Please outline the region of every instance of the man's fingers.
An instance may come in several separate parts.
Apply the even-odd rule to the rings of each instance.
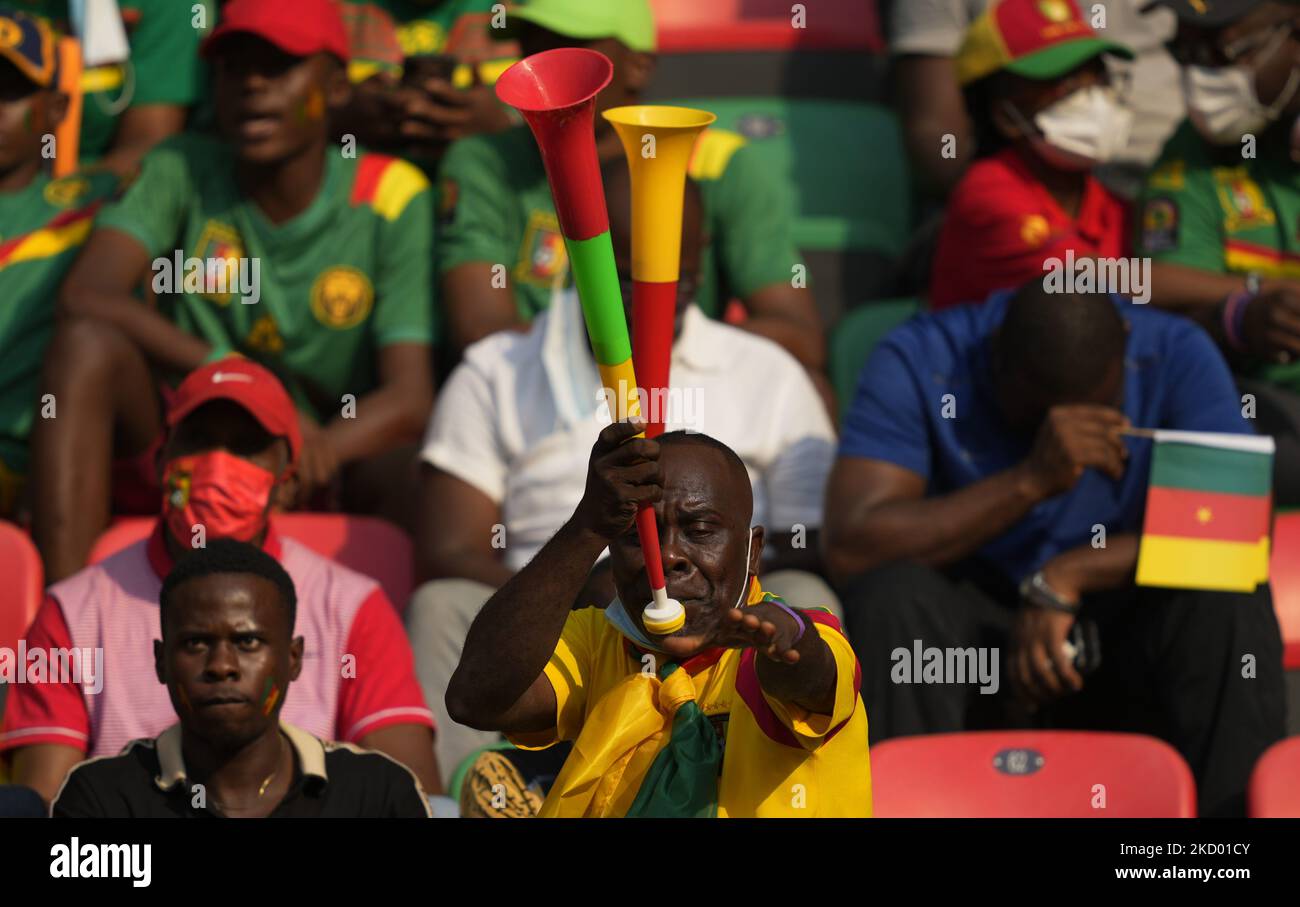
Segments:
[[[612,480],[620,484],[631,486],[663,483],[662,466],[657,460],[645,460],[626,467],[621,467],[609,470],[609,475]]]
[[[1270,349],[1283,350],[1295,354],[1300,354],[1300,334],[1277,329],[1271,329],[1265,333],[1265,341]]]
[[[624,486],[621,490],[621,499],[637,505],[658,503],[663,498],[663,484],[640,484]]]
[[[1278,328],[1294,333],[1300,330],[1300,310],[1295,307],[1288,301],[1280,298],[1277,303],[1272,306],[1268,312],[1267,322],[1271,327]]]
[[[636,419],[613,423],[601,430],[593,449],[593,458],[601,456],[615,449],[644,430],[645,422]]]
[[[1035,679],[1035,684],[1040,700],[1052,696],[1059,696],[1062,692],[1061,683],[1054,669],[1052,659],[1044,645],[1040,642],[1036,642],[1032,645],[1029,655],[1030,667]]]
[[[423,94],[413,93],[407,97],[404,110],[406,118],[425,122],[437,126],[446,126],[465,125],[472,117],[472,111],[462,106],[450,106],[435,102]]]
[[[1077,465],[1095,468],[1117,479],[1122,478],[1125,467],[1126,452],[1122,444],[1106,439],[1097,438],[1077,442],[1067,455]]]
[[[634,437],[604,454],[600,457],[602,468],[625,468],[642,463],[658,463],[660,447],[659,442],[654,440]]]
[[[1061,408],[1068,411],[1068,421],[1076,423],[1091,423],[1106,427],[1126,427],[1129,421],[1123,412],[1112,407],[1098,404],[1074,404]]]
[[[397,132],[401,137],[421,141],[435,141],[440,137],[442,130],[421,120],[405,118],[398,123]]]
[[[764,649],[770,645],[776,631],[775,625],[761,620],[753,614],[747,614],[741,609],[729,609],[724,616],[725,644],[729,647],[751,647]]]
[[[1063,679],[1070,689],[1077,691],[1083,689],[1083,680],[1075,668],[1071,659],[1067,654],[1061,644],[1057,643],[1053,646],[1052,656],[1054,660],[1057,674]]]

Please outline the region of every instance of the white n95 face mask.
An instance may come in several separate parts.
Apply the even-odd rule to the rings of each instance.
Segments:
[[[1033,128],[1026,123],[1023,115],[1012,105],[1006,105],[1026,131],[1035,149],[1046,161],[1063,170],[1087,170],[1097,165],[1111,161],[1127,145],[1132,123],[1132,112],[1121,104],[1114,89],[1106,86],[1094,85],[1076,91],[1052,104],[1035,115]]]
[[[1245,135],[1263,131],[1274,121],[1300,88],[1300,70],[1294,70],[1278,99],[1271,106],[1265,107],[1258,98],[1251,73],[1240,66],[1215,68],[1191,66],[1185,69],[1183,77],[1190,117],[1195,128],[1210,143],[1224,146],[1239,143]]]
[[[1300,88],[1300,69],[1293,69],[1286,85],[1271,106],[1264,106],[1256,91],[1252,69],[1235,65],[1222,67],[1186,66],[1183,72],[1183,85],[1190,117],[1195,128],[1209,142],[1216,145],[1231,145],[1240,142],[1245,135],[1262,131],[1275,121]],[[1270,43],[1270,49],[1261,54],[1261,62],[1269,60],[1285,43],[1288,33],[1284,28]]]

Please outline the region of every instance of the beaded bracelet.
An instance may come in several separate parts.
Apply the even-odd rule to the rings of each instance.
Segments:
[[[768,603],[772,604],[784,611],[794,618],[799,626],[799,631],[790,646],[796,645],[800,641],[806,630],[806,623],[802,616],[797,612],[780,601],[775,599],[768,599]]]
[[[1248,290],[1243,290],[1230,295],[1223,305],[1222,314],[1222,325],[1226,339],[1231,347],[1238,351],[1245,351],[1243,336],[1244,317],[1249,303],[1254,300],[1256,294]]]

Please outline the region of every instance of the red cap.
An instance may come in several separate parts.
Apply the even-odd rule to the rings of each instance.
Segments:
[[[212,400],[229,400],[241,406],[271,435],[286,438],[290,445],[292,463],[297,461],[302,443],[296,408],[278,378],[268,370],[246,358],[231,356],[205,365],[190,373],[178,387],[167,414],[167,424],[171,428],[200,406]]]
[[[216,43],[231,34],[242,33],[258,35],[290,55],[304,57],[319,52],[330,52],[346,64],[350,58],[348,36],[335,0],[230,0],[221,11],[219,24],[201,45],[201,52],[204,57],[210,56]]]

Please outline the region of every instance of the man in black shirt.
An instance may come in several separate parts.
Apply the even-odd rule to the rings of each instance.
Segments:
[[[413,774],[389,757],[348,745],[324,742],[307,732],[278,720],[290,683],[300,675],[304,640],[292,636],[297,600],[292,581],[277,561],[255,546],[223,538],[182,558],[165,580],[160,595],[161,640],[154,643],[157,677],[166,687],[180,721],[154,739],[133,740],[120,756],[88,760],[72,770],[51,809],[56,817],[429,817],[428,804]]]

